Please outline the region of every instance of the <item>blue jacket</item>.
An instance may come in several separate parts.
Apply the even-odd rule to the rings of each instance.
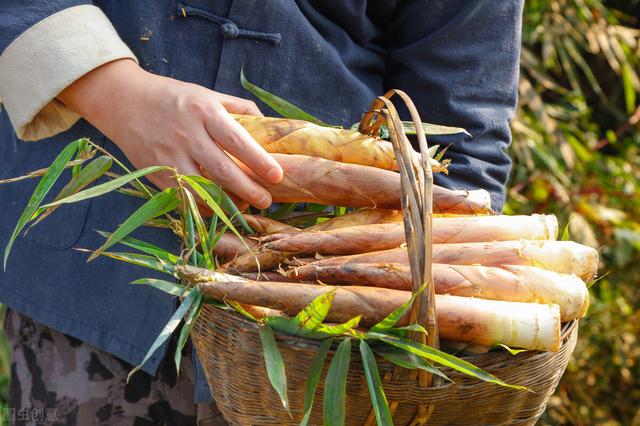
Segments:
[[[97,0],[92,2],[102,9],[146,70],[205,86],[220,92],[243,97],[252,97],[239,85],[240,66],[252,82],[290,101],[327,122],[347,126],[357,121],[375,97],[394,87],[406,91],[415,102],[424,121],[467,128],[473,138],[460,135],[429,139],[431,143],[451,144],[446,155],[453,160],[450,176],[436,176],[439,184],[455,188],[484,188],[491,192],[494,209],[502,207],[511,162],[505,151],[511,139],[508,124],[516,105],[522,0],[506,1],[482,0],[348,1],[288,0],[181,0]],[[152,272],[103,258],[86,264],[86,255],[72,249],[76,247],[96,248],[103,240],[94,230],[113,230],[137,207],[137,200],[116,194],[62,208],[16,242],[6,271],[0,273],[0,301],[46,325],[97,346],[132,364],[138,364],[175,308],[176,301],[162,292],[128,283]],[[88,136],[116,154],[118,149],[95,129],[82,120],[68,131],[44,141],[28,143],[19,142],[4,111],[0,114],[0,180],[47,166],[67,142]],[[3,0],[0,4],[0,52],[21,33],[44,18],[63,9],[91,1],[69,0]],[[0,185],[0,243],[3,248],[37,181]],[[178,251],[177,239],[168,232],[145,230],[137,236]],[[144,368],[153,373],[164,355],[161,350]],[[208,398],[201,387],[198,399]]]

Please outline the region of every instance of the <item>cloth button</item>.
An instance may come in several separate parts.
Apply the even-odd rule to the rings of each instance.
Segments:
[[[235,38],[238,36],[239,30],[237,25],[233,23],[224,23],[221,27],[222,32],[224,37],[227,38]]]

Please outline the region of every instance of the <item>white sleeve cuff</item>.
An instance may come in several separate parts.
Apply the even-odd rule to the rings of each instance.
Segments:
[[[136,60],[135,56],[120,38],[109,20],[98,7],[91,5],[81,5],[68,8],[47,17],[31,27],[14,40],[0,56],[0,97],[19,138],[25,140],[37,140],[52,136],[69,128],[81,117],[56,99],[57,95],[72,83],[90,71],[104,64],[118,59],[129,58]]]

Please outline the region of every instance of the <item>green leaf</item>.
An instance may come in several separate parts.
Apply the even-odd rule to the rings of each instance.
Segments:
[[[187,197],[189,208],[197,230],[205,262],[205,267],[212,268],[213,266],[208,238],[208,234],[209,234],[204,221],[199,211],[197,204],[193,195],[189,190],[184,190],[183,192]]]
[[[512,355],[516,355],[520,353],[528,351],[525,349],[513,349],[508,346],[504,344],[499,344],[496,346],[498,346],[506,350]]]
[[[333,343],[334,339],[330,338],[323,341],[317,352],[313,362],[310,368],[307,383],[304,400],[304,416],[299,426],[306,426],[308,423],[314,403],[316,389],[322,374],[323,368],[326,358],[328,352]]]
[[[329,325],[321,324],[317,327],[316,332],[331,335],[341,335],[350,332],[358,326],[361,319],[363,315],[359,315],[341,324],[333,325]]]
[[[128,236],[120,240],[119,243],[138,250],[145,253],[166,261],[172,264],[176,264],[179,261],[177,256],[165,250],[150,243]],[[96,231],[105,238],[110,238],[111,233],[102,231]]]
[[[227,301],[226,303],[246,318],[252,321],[256,322],[260,322],[259,320],[254,317],[254,316],[241,306],[238,302],[234,301]]]
[[[267,325],[259,327],[259,332],[262,345],[265,364],[268,376],[271,384],[278,394],[285,409],[291,416],[287,394],[287,382],[284,363],[275,339],[272,328]]]
[[[148,175],[157,172],[162,171],[173,170],[169,167],[165,166],[152,166],[129,173],[112,180],[96,186],[77,193],[68,197],[62,199],[45,205],[46,208],[61,204],[66,204],[81,201],[99,196],[112,191],[140,177]]]
[[[634,81],[633,70],[629,63],[623,63],[621,70],[625,102],[626,110],[628,114],[633,114],[636,107],[636,91],[634,87]]]
[[[300,330],[300,325],[297,319],[293,318],[289,318],[281,316],[265,317],[264,322],[273,328],[284,333],[292,335],[297,335]]]
[[[248,224],[244,217],[233,201],[224,190],[212,181],[204,177],[196,175],[189,175],[188,177],[198,183],[212,198],[230,218],[232,220],[237,220],[248,233],[254,234],[255,232]]]
[[[394,336],[375,333],[367,333],[367,338],[375,339],[392,345],[423,358],[437,363],[453,369],[469,376],[488,382],[514,389],[523,390],[527,388],[521,386],[508,384],[497,378],[491,374],[468,362],[454,356],[417,342],[399,338]]]
[[[178,326],[182,319],[198,297],[203,297],[198,291],[190,291],[188,295],[174,313],[163,329],[149,349],[141,363],[129,372],[127,379],[127,384],[134,373],[140,370],[142,367],[151,357],[169,338]]]
[[[199,292],[188,314],[179,336],[175,352],[174,359],[177,374],[179,374],[182,352],[186,344],[191,331],[199,315],[202,305],[203,296]]]
[[[331,426],[343,426],[345,423],[345,404],[347,376],[349,367],[351,351],[351,339],[346,337],[339,345],[335,353],[328,369],[325,381],[323,400],[323,419],[324,425]]]
[[[170,294],[174,296],[180,296],[191,290],[183,285],[177,283],[159,279],[151,278],[143,278],[134,281],[130,284],[139,284],[148,285],[164,292]]]
[[[407,332],[416,332],[425,334],[428,334],[427,330],[421,325],[416,323],[417,324],[413,324],[401,327],[393,327],[386,331],[390,334],[393,334],[404,338],[407,334]]]
[[[279,114],[286,118],[302,120],[307,121],[322,126],[329,126],[328,124],[307,113],[298,107],[283,99],[251,83],[246,79],[242,67],[241,69],[240,78],[242,87],[247,90]]]
[[[422,122],[422,129],[425,135],[445,135],[458,134],[462,133],[468,136],[473,136],[463,128],[446,126]],[[412,135],[416,135],[416,129],[414,123],[411,121],[404,121],[402,122],[405,134]]]
[[[3,266],[6,271],[7,260],[15,240],[24,227],[36,211],[47,194],[53,186],[77,150],[81,140],[76,140],[65,147],[62,151],[56,158],[48,169],[44,174],[35,189],[19,219],[14,229],[4,252]]]
[[[587,288],[591,288],[593,286],[597,283],[604,279],[605,277],[609,275],[611,271],[608,271],[608,272],[593,280],[591,282],[587,284]]]
[[[140,266],[143,266],[155,270],[173,275],[175,271],[174,265],[165,261],[152,256],[135,253],[113,252],[103,252],[99,254],[116,260],[122,261]]]
[[[411,353],[390,345],[382,343],[375,346],[374,351],[388,361],[406,369],[420,369],[443,378],[448,381],[451,381],[442,371],[435,367],[425,360]]]
[[[373,326],[370,330],[370,332],[385,332],[393,328],[398,321],[405,316],[410,309],[413,302],[426,288],[426,284],[425,284],[417,290],[415,293],[413,293],[409,300],[395,310],[377,324]]]
[[[305,331],[313,331],[322,323],[328,314],[332,302],[335,296],[335,290],[331,290],[317,297],[301,311],[296,315],[295,319],[299,322],[301,330],[299,334],[304,335]]]
[[[66,184],[55,198],[54,201],[67,197],[79,191],[105,174],[111,167],[114,161],[108,156],[100,156],[87,165],[74,175],[70,181]],[[61,206],[60,205],[47,208],[41,207],[35,212],[31,219],[38,219],[30,226],[32,227],[43,220]]]
[[[572,221],[569,221],[566,226],[565,226],[561,237],[561,241],[569,241],[570,237],[569,232],[570,222]]]
[[[202,199],[207,205],[237,237],[239,237],[245,247],[252,254],[252,250],[246,243],[242,237],[218,204],[210,194],[199,184],[197,179],[195,179],[191,176],[182,176],[181,179],[189,185]]]
[[[96,258],[99,254],[118,242],[123,238],[145,223],[146,221],[171,211],[175,209],[179,204],[176,188],[168,188],[157,194],[145,203],[123,222],[109,237],[106,242],[91,255],[88,260],[90,261]]]
[[[375,357],[371,349],[365,340],[361,340],[359,346],[371,399],[376,418],[377,424],[383,426],[393,426],[393,422],[386,397],[380,377]]]

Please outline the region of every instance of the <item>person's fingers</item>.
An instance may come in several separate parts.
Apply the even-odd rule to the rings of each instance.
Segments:
[[[221,147],[246,165],[259,176],[271,183],[277,183],[281,181],[283,176],[283,172],[280,166],[271,155],[266,152],[250,135],[243,127],[239,124],[221,107],[216,113],[210,115],[205,121],[205,125],[209,134]]]
[[[262,112],[260,110],[257,105],[253,101],[223,94],[219,94],[219,100],[228,112],[236,114],[248,115],[263,116]]]
[[[243,200],[258,208],[267,208],[271,203],[271,196],[263,187],[247,176],[221,148],[214,142],[211,139],[202,137],[194,144],[192,156],[202,167],[208,176],[228,191],[234,194]]]

